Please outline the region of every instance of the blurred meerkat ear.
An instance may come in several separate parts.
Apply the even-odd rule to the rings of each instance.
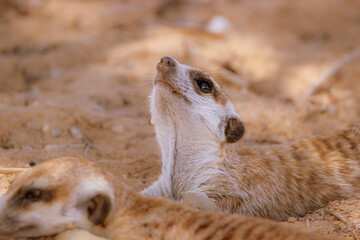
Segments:
[[[108,215],[109,215],[111,207],[111,202],[110,197],[106,195],[101,193],[94,196],[85,201],[88,220],[92,222],[92,223],[96,225],[103,224]]]
[[[229,118],[226,123],[224,132],[227,144],[228,143],[234,143],[238,141],[244,135],[245,129],[243,122],[238,118],[234,117],[230,118]]]

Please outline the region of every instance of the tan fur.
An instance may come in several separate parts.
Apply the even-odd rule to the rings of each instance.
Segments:
[[[244,147],[239,143],[232,144],[240,139],[243,133],[241,119],[236,113],[229,99],[216,81],[199,69],[184,65],[168,57],[164,57],[157,66],[157,71],[153,79],[154,87],[150,97],[152,118],[162,153],[162,174],[156,182],[142,192],[150,196],[162,196],[181,200],[183,192],[200,192],[215,200],[218,210],[230,213],[236,213],[285,221],[290,216],[301,216],[325,205],[332,200],[354,197],[360,188],[360,123],[348,129],[337,132],[332,135],[302,140],[294,143],[267,147]],[[210,82],[213,88],[208,94],[201,91],[198,82],[203,80]],[[171,69],[164,65],[164,60],[172,63]],[[167,84],[156,84],[159,80]]]
[[[279,220],[285,220],[290,216],[301,216],[325,206],[329,201],[356,197],[360,190],[360,123],[345,130],[339,131],[329,136],[321,136],[303,140],[290,144],[256,148],[242,149],[235,145],[227,145],[223,147],[224,158],[217,166],[221,171],[216,177],[207,181],[200,187],[211,198],[215,199],[218,207],[221,211],[259,216]],[[245,197],[240,193],[245,192],[249,195]]]
[[[182,239],[204,240],[257,239],[268,240],[272,239],[283,240],[297,239],[301,240],[312,239],[322,239],[321,237],[311,234],[297,232],[281,225],[270,221],[251,217],[232,215],[221,213],[199,211],[167,199],[145,197],[131,190],[113,176],[97,167],[94,163],[88,160],[76,158],[60,158],[45,162],[19,175],[6,194],[0,200],[0,234],[12,237],[26,237],[39,236],[37,232],[42,232],[41,228],[53,228],[53,232],[47,232],[54,235],[67,229],[50,223],[43,223],[41,227],[36,220],[23,217],[26,214],[22,206],[13,205],[9,204],[18,197],[19,189],[25,188],[38,187],[38,182],[48,182],[42,185],[41,189],[52,189],[56,192],[50,202],[34,202],[27,207],[26,212],[30,211],[41,218],[46,215],[51,216],[53,223],[65,216],[69,216],[68,211],[75,211],[72,208],[71,199],[82,199],[82,193],[83,184],[91,186],[105,180],[110,189],[102,193],[111,195],[113,191],[115,193],[110,212],[102,224],[89,226],[86,230],[113,240],[133,240],[156,239],[173,240]],[[82,228],[88,224],[77,221],[87,221],[81,217],[82,206],[75,202],[76,208],[81,209],[73,216],[77,216],[61,224],[70,225],[77,228]],[[46,205],[60,204],[62,211],[58,213],[50,211],[42,212]],[[33,228],[30,232],[26,232],[29,227]]]

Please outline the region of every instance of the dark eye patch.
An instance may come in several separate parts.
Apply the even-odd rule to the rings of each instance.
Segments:
[[[194,84],[194,90],[200,94],[203,93],[214,93],[215,89],[209,75],[201,70],[194,69],[189,71],[189,76],[192,80]]]
[[[10,203],[11,205],[15,205],[19,207],[25,208],[29,206],[32,203],[41,201],[46,202],[50,202],[53,198],[54,192],[55,191],[46,189],[30,188],[23,188],[18,190],[18,191],[11,200]]]
[[[23,199],[29,200],[32,201],[37,201],[41,200],[42,196],[43,196],[43,192],[41,190],[37,189],[31,189],[27,191],[26,191],[23,197]]]
[[[202,95],[206,94],[207,95],[212,96],[215,101],[223,105],[226,104],[228,98],[227,97],[225,93],[220,87],[216,86],[216,84],[212,79],[210,75],[205,72],[204,72],[199,69],[191,69],[188,71],[188,75],[191,80],[193,84],[193,89],[198,95]]]

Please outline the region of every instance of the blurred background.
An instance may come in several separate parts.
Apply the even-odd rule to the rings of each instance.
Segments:
[[[141,189],[151,184],[161,173],[161,157],[153,128],[149,123],[148,96],[152,87],[151,79],[160,58],[165,55],[175,58],[182,63],[201,68],[211,74],[227,92],[245,123],[246,133],[240,144],[249,145],[280,144],[317,134],[325,134],[344,127],[360,119],[360,1],[354,0],[256,0],[23,0],[0,0],[0,167],[26,167],[32,162],[37,164],[48,159],[60,156],[81,156],[94,160],[137,189]],[[288,223],[300,228],[309,229],[345,239],[359,239],[360,223],[359,201],[349,202],[339,201],[330,206],[335,209],[354,222],[346,224],[335,217],[318,212],[301,219],[290,219]],[[5,191],[13,175],[0,175],[0,193]]]

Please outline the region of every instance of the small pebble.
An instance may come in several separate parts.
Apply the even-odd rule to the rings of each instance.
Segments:
[[[22,150],[30,150],[34,149],[30,146],[26,146],[22,147]]]
[[[48,144],[50,145],[46,145],[44,148],[44,150],[48,151],[48,152],[55,149],[57,149],[61,146],[54,144]]]
[[[31,161],[24,166],[28,167],[32,167],[36,165],[37,164],[33,161]]]
[[[53,129],[51,132],[51,136],[54,138],[59,137],[61,134],[61,130],[59,129]]]
[[[113,126],[112,129],[113,132],[118,133],[120,134],[124,132],[125,130],[124,126],[120,124]]]
[[[104,110],[102,106],[96,105],[94,107],[93,105],[93,110],[98,111],[103,111]]]
[[[206,26],[205,28],[208,32],[216,34],[222,34],[230,30],[230,22],[225,17],[221,16],[216,16],[212,18]]]
[[[56,69],[52,69],[50,72],[51,77],[57,77],[61,76],[64,72],[64,70],[59,68],[54,68]]]
[[[48,131],[50,127],[50,125],[49,124],[45,124],[42,129],[42,130],[44,133],[48,132]]]
[[[82,140],[83,136],[79,129],[75,128],[77,127],[72,127],[70,130],[71,135],[75,138],[80,140],[81,138]]]

